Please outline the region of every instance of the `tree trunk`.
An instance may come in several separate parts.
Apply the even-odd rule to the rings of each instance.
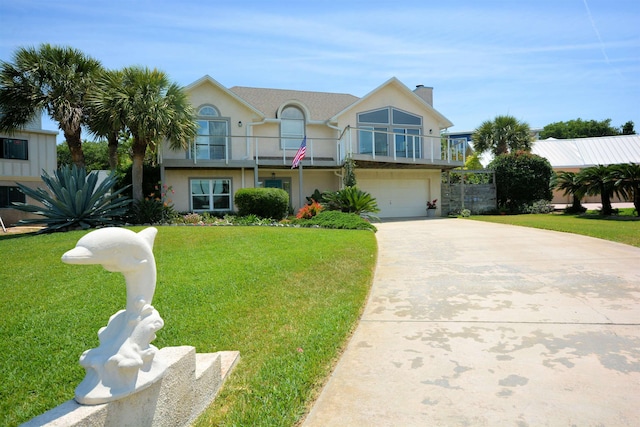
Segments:
[[[573,195],[573,199],[572,208],[571,208],[573,212],[578,212],[582,210],[581,199],[574,194]]]
[[[601,188],[601,193],[602,211],[602,215],[609,216],[612,214],[611,196],[609,190],[608,192],[605,188]]]
[[[80,168],[85,168],[85,161],[84,154],[82,149],[81,136],[81,129],[79,128],[75,131],[71,132],[64,131],[64,135],[68,146],[69,147],[72,160],[75,165]]]
[[[118,145],[118,132],[110,132],[108,136],[108,144],[109,166],[112,171],[115,171],[118,165],[118,155],[117,151]]]
[[[637,185],[634,189],[634,196],[633,201],[637,216],[640,217],[640,185]]]
[[[147,144],[134,138],[132,149],[133,153],[132,176],[132,190],[134,202],[143,200],[143,191],[142,187],[143,177],[143,165]]]

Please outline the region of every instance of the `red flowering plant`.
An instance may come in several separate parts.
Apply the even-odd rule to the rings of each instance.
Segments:
[[[427,201],[427,209],[437,209],[437,199],[432,200],[434,201]]]
[[[296,219],[310,219],[319,213],[323,209],[322,205],[314,200],[312,200],[312,203],[304,206],[300,209],[296,215]]]

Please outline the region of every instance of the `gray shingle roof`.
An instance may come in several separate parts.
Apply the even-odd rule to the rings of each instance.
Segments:
[[[262,112],[269,118],[275,118],[278,108],[288,101],[298,101],[309,109],[310,116],[310,120],[319,121],[324,121],[332,117],[337,113],[353,103],[360,98],[349,94],[303,91],[275,89],[257,88],[235,86],[228,89]]]
[[[569,167],[584,167],[596,165],[605,165],[634,162],[640,164],[640,135],[622,135],[616,136],[570,139],[548,139],[535,141],[531,152],[546,158],[554,168]]]

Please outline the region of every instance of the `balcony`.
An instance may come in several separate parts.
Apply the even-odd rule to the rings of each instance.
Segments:
[[[358,163],[359,167],[372,168],[387,167],[404,168],[426,168],[449,169],[464,166],[466,141],[442,138],[437,136],[376,131],[369,140],[373,142],[368,145],[362,129],[347,127],[340,138],[315,138],[307,137],[307,153],[302,163],[303,167],[324,168],[332,168],[341,167],[346,157],[351,155]],[[290,167],[298,148],[290,145],[286,147],[280,137],[258,136],[224,136],[212,138],[205,144],[192,144],[186,151],[171,151],[165,146],[159,162],[166,168],[250,168],[263,166],[282,168]]]

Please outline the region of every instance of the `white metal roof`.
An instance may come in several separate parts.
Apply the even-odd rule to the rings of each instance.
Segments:
[[[532,152],[549,160],[553,168],[568,167],[585,167],[597,165],[605,165],[634,162],[632,163],[640,163],[640,135],[622,135],[618,136],[612,136],[570,139],[556,139],[536,140],[533,145]]]

